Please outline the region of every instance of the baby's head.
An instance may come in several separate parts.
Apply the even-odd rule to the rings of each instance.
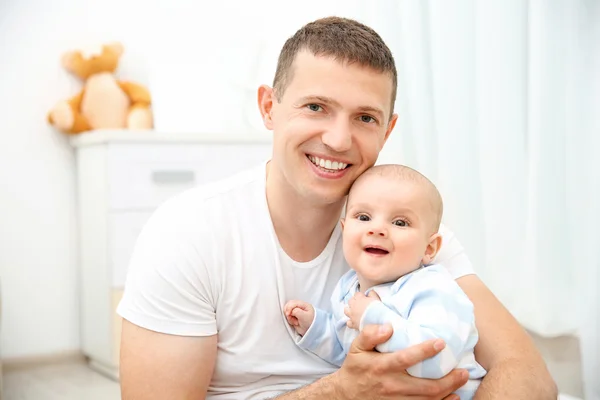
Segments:
[[[350,266],[357,272],[362,288],[366,289],[372,286],[393,281],[423,265],[431,263],[441,244],[441,237],[438,233],[443,211],[443,202],[437,189],[431,181],[418,172],[406,166],[392,164],[372,167],[360,176],[351,187],[348,197],[345,217],[342,221],[344,254]]]

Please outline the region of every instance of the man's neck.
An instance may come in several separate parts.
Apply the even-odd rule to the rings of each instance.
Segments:
[[[317,204],[299,196],[280,175],[277,171],[268,166],[268,170],[266,192],[269,211],[278,240],[283,249],[289,257],[298,262],[307,262],[313,260],[325,249],[340,218],[344,203],[344,200],[328,205]]]

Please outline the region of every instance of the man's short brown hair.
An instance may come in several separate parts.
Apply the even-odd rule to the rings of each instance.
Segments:
[[[393,87],[391,103],[391,113],[393,113],[397,86],[397,73],[394,59],[390,50],[379,35],[371,28],[357,21],[351,19],[338,17],[327,17],[309,23],[302,27],[291,37],[285,43],[280,53],[273,84],[275,91],[276,98],[280,101],[286,88],[292,80],[293,74],[292,66],[298,52],[306,49],[316,56],[328,56],[344,63],[357,63],[362,66],[371,68],[377,71],[391,74]]]

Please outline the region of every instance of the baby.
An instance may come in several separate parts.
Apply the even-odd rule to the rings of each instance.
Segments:
[[[436,379],[444,376],[457,367],[469,370],[470,380],[456,392],[462,399],[472,399],[486,371],[475,360],[473,351],[478,339],[472,303],[444,267],[433,263],[442,241],[438,232],[443,210],[442,199],[436,187],[425,177],[409,167],[398,165],[383,165],[372,167],[356,180],[349,193],[345,216],[342,220],[344,255],[351,268],[339,281],[331,297],[332,314],[296,299],[286,303],[284,311],[288,322],[298,334],[297,345],[340,367],[352,342],[365,325],[390,323],[394,329],[390,340],[376,347],[379,352],[394,352],[430,339],[441,338],[447,345],[440,353],[408,369],[408,373],[415,377]]]

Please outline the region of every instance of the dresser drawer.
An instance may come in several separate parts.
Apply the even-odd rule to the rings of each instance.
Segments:
[[[189,188],[222,178],[264,162],[271,157],[271,143],[267,140],[243,136],[230,132],[215,134],[120,130],[99,130],[74,136],[71,141],[76,150],[77,180],[77,200],[79,232],[79,265],[80,283],[79,298],[81,306],[80,325],[80,348],[89,360],[90,367],[118,381],[119,371],[119,344],[121,319],[115,311],[121,298],[133,252],[141,231],[157,207],[167,199]]]
[[[107,153],[109,192],[108,206],[112,210],[126,210],[130,209],[143,210],[153,210],[170,197],[189,188],[223,178],[265,161],[271,156],[271,143],[240,144],[236,143],[225,144],[211,143],[171,144],[133,144],[123,143],[110,145]]]

